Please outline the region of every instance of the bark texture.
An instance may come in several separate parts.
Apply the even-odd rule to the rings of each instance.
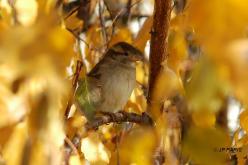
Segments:
[[[168,55],[167,50],[167,41],[168,31],[170,23],[171,12],[172,8],[172,0],[155,0],[154,15],[153,22],[153,26],[151,32],[151,36],[150,57],[150,68],[149,87],[148,100],[148,104],[152,102],[152,94],[156,80],[161,68],[161,63],[166,59]]]

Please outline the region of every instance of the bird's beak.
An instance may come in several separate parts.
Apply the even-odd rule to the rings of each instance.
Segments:
[[[143,61],[144,59],[144,55],[141,51],[137,50],[136,49],[134,53],[133,51],[133,55],[130,57],[132,61]]]

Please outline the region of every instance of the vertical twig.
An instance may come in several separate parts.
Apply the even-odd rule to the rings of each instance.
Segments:
[[[103,15],[102,16],[104,9],[102,8],[101,1],[102,0],[99,0],[99,15],[100,23],[102,31],[103,38],[104,42],[104,46],[105,44],[108,48],[108,38],[105,25],[105,21]]]
[[[113,14],[107,2],[105,1],[107,0],[103,0],[105,6],[110,16],[111,20],[115,19],[114,18]]]
[[[227,130],[228,130],[228,124],[227,113],[228,103],[228,99],[226,98],[223,102],[221,107],[216,116],[216,124],[222,128],[222,129]]]
[[[131,7],[130,7],[132,4],[132,0],[128,0],[127,4],[126,5],[126,10],[127,10],[124,16],[123,21],[123,22],[126,26],[130,18],[131,14]]]
[[[121,16],[122,15],[124,15],[129,9],[128,8],[124,8],[122,9],[116,14],[114,18],[112,18],[112,26],[111,24],[112,28],[112,33],[111,31],[110,40],[112,38],[115,32],[116,23],[117,21]],[[140,3],[142,0],[138,0],[132,4],[129,5],[130,10],[131,10],[131,8]]]
[[[57,9],[63,4],[63,0],[57,0],[55,7],[55,9]]]
[[[119,134],[116,135],[115,143],[117,158],[117,163],[116,161],[117,165],[120,165],[120,158],[119,147],[119,143],[120,139]]]
[[[77,16],[79,19],[83,20],[84,23],[82,31],[86,31],[88,29],[91,16],[90,12],[91,4],[92,1],[90,0],[80,0],[79,3],[79,7],[78,11]]]
[[[15,1],[13,0],[8,0],[8,4],[9,4],[11,8],[11,12],[13,17],[13,21],[15,25],[19,25],[19,22],[17,18],[17,12],[15,6]]]
[[[80,72],[82,68],[83,64],[82,61],[77,61],[76,70],[73,78],[72,85],[72,96],[70,96],[65,112],[65,118],[67,118],[69,114],[71,106],[73,102],[75,90],[76,90],[77,84],[79,78]]]

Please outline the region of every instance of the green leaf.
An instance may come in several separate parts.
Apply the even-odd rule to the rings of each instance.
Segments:
[[[89,84],[87,80],[87,78],[86,78],[82,80],[79,80],[78,87],[75,94],[75,99],[77,103],[78,104],[80,109],[88,120],[91,121],[93,118],[96,110],[90,98]]]

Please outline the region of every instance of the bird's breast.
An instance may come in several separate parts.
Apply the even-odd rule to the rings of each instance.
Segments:
[[[100,80],[102,85],[102,104],[99,105],[99,109],[102,111],[115,112],[122,109],[125,105],[129,98],[135,86],[136,81],[135,74],[135,68],[124,68],[118,66],[114,68],[107,71],[109,74],[107,75],[103,73]]]

